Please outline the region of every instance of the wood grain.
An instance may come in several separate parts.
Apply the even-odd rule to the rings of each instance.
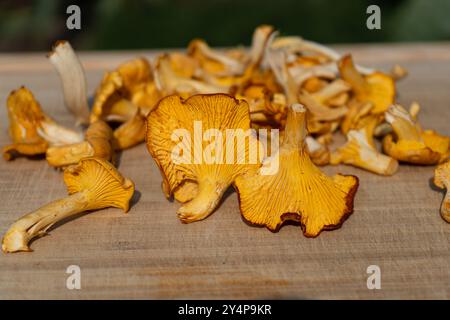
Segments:
[[[54,299],[155,298],[241,298],[396,299],[403,298],[450,299],[450,226],[439,217],[439,209],[442,193],[432,189],[430,182],[434,168],[403,165],[394,177],[380,177],[348,166],[328,167],[324,169],[328,174],[339,172],[359,175],[360,187],[355,199],[355,211],[339,230],[323,233],[316,239],[305,238],[298,226],[285,226],[277,233],[245,224],[240,217],[236,194],[230,191],[218,210],[205,221],[187,225],[180,224],[175,214],[178,205],[165,199],[160,188],[161,176],[144,146],[140,145],[120,155],[120,172],[134,180],[138,191],[128,215],[116,209],[108,209],[83,215],[51,231],[50,235],[32,243],[33,253],[0,254],[0,299],[32,298]],[[358,62],[387,69],[398,62],[409,70],[410,76],[398,84],[400,102],[407,105],[413,101],[419,101],[423,108],[420,115],[423,126],[433,128],[443,134],[450,135],[450,43],[432,44],[375,45],[339,46],[340,52],[353,52]],[[4,233],[10,224],[23,214],[66,194],[61,173],[49,167],[45,161],[21,158],[11,162],[0,161],[0,234]],[[24,84],[32,90],[46,111],[65,125],[72,125],[73,120],[64,108],[61,88],[57,76],[43,53],[35,54],[0,54],[0,146],[8,143],[6,110],[4,106],[8,92]],[[80,54],[87,71],[89,90],[93,92],[104,71],[127,59],[140,55],[151,57],[155,52],[97,52]],[[79,265],[82,273],[82,290],[66,290],[66,268],[71,264]],[[382,276],[382,290],[367,290],[367,266],[380,265]]]

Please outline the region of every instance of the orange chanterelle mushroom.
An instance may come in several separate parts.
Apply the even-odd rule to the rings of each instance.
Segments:
[[[243,100],[237,100],[225,94],[213,94],[211,95],[195,95],[186,100],[176,95],[169,96],[161,100],[154,110],[147,116],[147,134],[146,139],[149,152],[160,168],[163,179],[163,189],[167,197],[174,195],[175,199],[184,204],[178,209],[178,217],[185,223],[193,222],[206,218],[217,206],[223,194],[234,181],[236,177],[246,171],[249,166],[245,164],[245,158],[249,148],[246,142],[242,153],[238,151],[233,155],[233,159],[228,159],[230,149],[226,146],[228,141],[226,131],[235,129],[244,132],[251,128],[247,102]],[[207,136],[212,139],[204,141]],[[254,139],[248,139],[249,144]]]
[[[279,169],[269,174],[261,175],[261,170],[251,171],[237,178],[235,184],[240,200],[240,208],[244,218],[251,223],[264,226],[273,231],[277,230],[286,220],[300,221],[305,235],[309,237],[316,237],[323,229],[336,229],[353,210],[353,201],[358,185],[358,178],[354,176],[337,175],[329,177],[322,173],[312,162],[305,147],[305,138],[307,134],[305,118],[306,110],[300,103],[289,106],[284,138],[277,155],[273,155],[262,162],[262,167],[273,161],[279,161]]]

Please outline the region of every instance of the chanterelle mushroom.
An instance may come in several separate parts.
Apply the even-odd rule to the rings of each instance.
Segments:
[[[64,172],[64,181],[68,190],[69,196],[49,203],[35,211],[24,216],[15,222],[6,233],[2,241],[2,251],[7,252],[31,251],[28,245],[32,239],[45,235],[48,229],[56,223],[64,219],[82,212],[90,210],[95,210],[110,207],[114,207],[122,209],[127,212],[129,208],[129,202],[134,192],[134,185],[132,181],[121,176],[117,169],[108,162],[98,158],[87,158],[81,160],[79,164],[67,168]]]
[[[450,223],[450,161],[448,161],[439,165],[435,170],[434,180],[434,184],[440,188],[446,189],[446,193],[444,198],[442,202],[440,211],[443,219]]]
[[[96,92],[95,99],[90,117],[90,123],[99,120],[124,122],[131,119],[136,114],[136,110],[140,107],[144,114],[147,114],[154,106],[162,96],[153,80],[152,70],[148,61],[144,58],[138,58],[121,64],[116,70],[106,73],[101,83]]]
[[[373,143],[373,132],[378,122],[376,117],[372,116],[366,119],[366,123],[364,127],[358,130],[350,130],[347,134],[347,143],[339,148],[331,154],[331,164],[336,164],[343,163],[362,168],[381,175],[392,175],[398,170],[398,162],[394,159],[377,151],[374,141]]]
[[[89,126],[85,134],[85,141],[73,144],[63,145],[65,146],[57,146],[48,148],[46,155],[47,162],[54,167],[64,167],[70,165],[77,164],[82,158],[94,157],[101,158],[106,160],[112,162],[114,154],[113,147],[113,133],[109,125],[102,121],[96,121]]]
[[[392,77],[381,72],[374,72],[364,76],[360,73],[358,71],[354,65],[351,55],[347,55],[340,59],[338,65],[341,76],[343,80],[350,84],[355,94],[356,100],[360,102],[371,102],[374,106],[371,112],[375,114],[379,114],[385,112],[389,106],[393,103],[395,95],[395,83]]]
[[[19,89],[11,92],[7,100],[7,106],[9,122],[9,134],[14,143],[3,148],[3,155],[6,160],[10,160],[19,155],[32,155],[43,154],[50,145],[60,145],[82,141],[82,134],[59,125],[55,121],[45,114],[31,92],[24,86]]]
[[[306,126],[306,110],[302,105],[294,104],[289,107],[288,112],[284,138],[279,150],[279,169],[271,175],[261,175],[259,170],[251,171],[236,178],[235,185],[239,195],[241,212],[246,220],[257,225],[263,225],[274,232],[287,220],[293,220],[300,221],[305,235],[309,237],[316,237],[322,230],[337,228],[353,210],[353,199],[358,186],[358,178],[354,176],[337,175],[330,177],[323,174],[312,162],[305,148]],[[275,158],[271,157],[263,161],[263,166]]]
[[[206,218],[217,206],[223,194],[233,182],[236,177],[246,171],[248,167],[245,160],[249,144],[239,145],[237,152],[233,155],[233,159],[228,159],[228,151],[235,151],[226,146],[230,142],[226,137],[226,130],[239,130],[244,134],[250,127],[250,120],[247,103],[243,100],[237,100],[225,94],[214,94],[212,95],[195,95],[186,100],[182,100],[179,96],[173,95],[162,99],[157,106],[147,117],[147,134],[146,139],[149,152],[159,167],[163,178],[163,189],[167,197],[176,194],[178,189],[186,186],[197,193],[192,195],[186,194],[186,188],[177,200],[186,201],[178,210],[178,217],[185,223],[193,222]],[[213,141],[204,142],[204,135],[210,134]],[[244,147],[243,152],[239,152],[239,147]],[[193,186],[194,182],[198,187]]]
[[[401,105],[392,105],[385,115],[386,121],[392,126],[394,133],[386,135],[383,140],[383,148],[385,153],[398,160],[415,164],[430,165],[437,164],[446,160],[450,153],[450,138],[442,136],[431,130],[423,130],[420,126],[406,110]]]

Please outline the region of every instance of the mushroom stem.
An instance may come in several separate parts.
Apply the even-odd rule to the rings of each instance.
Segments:
[[[282,146],[298,149],[297,148],[303,149],[307,133],[306,128],[306,110],[303,105],[296,103],[298,104],[292,104],[288,109],[285,130],[285,135]]]
[[[217,206],[223,194],[229,185],[229,183],[223,183],[219,184],[206,179],[198,181],[198,193],[194,199],[186,203],[178,209],[177,214],[180,220],[184,223],[188,223],[197,221],[202,220],[209,216]]]
[[[87,85],[84,70],[78,58],[69,42],[65,41],[58,41],[54,46],[52,52],[49,53],[48,58],[57,71],[62,82],[65,104],[68,109],[76,118],[78,124],[89,124],[89,110],[87,96]]]
[[[89,209],[89,205],[88,198],[84,192],[76,193],[65,198],[53,201],[35,211],[24,216],[17,221],[9,228],[2,241],[2,248],[3,252],[7,253],[23,251],[32,251],[27,244],[34,238],[44,236],[49,228],[56,223],[71,216],[75,215]]]

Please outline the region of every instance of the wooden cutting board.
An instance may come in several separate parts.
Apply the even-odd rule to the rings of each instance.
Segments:
[[[323,170],[329,174],[339,172],[358,175],[360,186],[356,196],[354,212],[339,230],[324,232],[316,239],[305,238],[298,226],[285,226],[277,233],[244,224],[239,212],[236,193],[230,190],[218,210],[204,221],[187,225],[180,224],[175,214],[178,204],[166,200],[160,189],[161,177],[143,144],[123,153],[120,157],[120,171],[135,182],[137,191],[128,215],[117,209],[107,209],[83,215],[52,230],[50,235],[32,243],[33,253],[0,254],[0,299],[32,298],[58,299],[149,298],[311,298],[328,299],[429,298],[450,299],[450,226],[439,217],[439,208],[443,193],[432,189],[433,167],[402,165],[398,173],[391,177],[381,177],[349,166],[327,167]],[[409,69],[410,75],[398,84],[399,101],[407,106],[413,101],[419,101],[422,107],[420,119],[425,128],[433,128],[443,134],[450,135],[450,43],[433,44],[369,45],[339,46],[341,53],[353,52],[358,63],[388,70],[396,62]],[[45,161],[21,158],[10,162],[0,160],[0,233],[4,234],[10,224],[22,215],[66,194],[61,173],[49,167]],[[65,125],[73,125],[73,120],[64,107],[59,79],[43,53],[35,54],[0,54],[0,146],[9,144],[5,103],[9,91],[24,85],[32,90],[46,112]],[[90,93],[94,91],[105,70],[113,69],[121,62],[139,55],[152,57],[156,52],[98,52],[81,54],[81,60],[86,68]],[[66,289],[66,268],[75,264],[81,268],[81,290]],[[381,290],[367,289],[367,267],[375,264],[381,268]]]

